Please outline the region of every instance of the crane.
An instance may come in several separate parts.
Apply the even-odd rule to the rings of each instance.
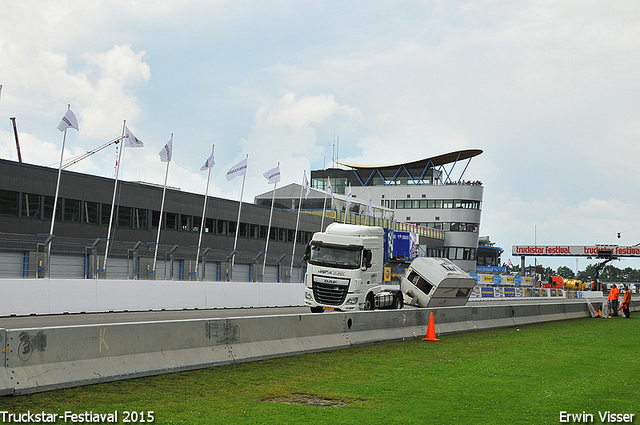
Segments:
[[[117,144],[127,136],[122,136],[108,142],[101,146],[95,149],[85,152],[85,153],[70,159],[66,163],[65,161],[64,165],[60,168],[65,169],[79,162],[100,151],[108,147],[113,144]]]
[[[598,287],[600,286],[598,279],[601,270],[611,261],[617,258],[618,257],[613,256],[605,260],[594,266],[595,273],[594,274],[594,281],[596,288],[594,289],[598,290],[603,289]]]

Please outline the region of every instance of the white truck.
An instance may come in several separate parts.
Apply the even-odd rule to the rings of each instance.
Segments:
[[[384,228],[331,223],[324,232],[315,233],[306,250],[307,271],[305,275],[305,304],[314,312],[322,312],[326,310],[354,311],[386,308],[399,309],[406,303],[421,307],[464,305],[467,301],[471,290],[475,284],[475,280],[447,259],[420,257],[412,261],[403,277],[400,285],[391,285],[383,283],[385,261],[388,257],[389,245],[384,243],[390,235]]]

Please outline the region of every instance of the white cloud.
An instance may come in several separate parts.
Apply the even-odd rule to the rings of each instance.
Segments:
[[[299,100],[296,100],[295,93],[292,92],[285,95],[280,101],[278,110],[271,113],[268,119],[270,126],[283,126],[290,127],[296,130],[315,124],[319,124],[335,115],[342,115],[348,118],[356,119],[360,117],[360,113],[357,109],[347,105],[339,105],[335,100],[333,95],[306,96]],[[257,115],[258,122],[266,112],[263,108]]]
[[[87,63],[98,68],[99,76],[93,84],[85,80],[84,76],[77,88],[81,90],[75,94],[79,97],[80,116],[83,120],[83,129],[87,136],[97,138],[109,138],[114,136],[114,123],[120,123],[124,119],[135,121],[141,113],[141,108],[138,104],[136,96],[129,91],[129,86],[138,81],[147,81],[150,77],[150,67],[141,60],[145,52],[135,53],[128,44],[123,46],[115,46],[108,52],[87,55]]]
[[[359,111],[352,106],[339,104],[332,95],[317,95],[298,98],[293,92],[285,94],[279,101],[261,107],[256,115],[252,130],[248,137],[239,142],[243,152],[249,154],[247,181],[249,189],[248,196],[252,197],[260,193],[267,192],[271,187],[266,185],[266,181],[261,174],[280,163],[283,184],[301,181],[303,169],[309,173],[312,162],[320,160],[325,147],[320,144],[317,131],[318,126],[326,126],[338,120],[352,121],[361,119]],[[225,174],[227,169],[240,160],[239,156],[223,166]]]
[[[135,53],[129,45],[115,46],[107,52],[86,54],[82,72],[70,72],[68,59],[64,53],[35,49],[35,54],[27,55],[25,50],[34,46],[23,45],[16,49],[7,48],[4,44],[0,49],[0,55],[8,58],[0,63],[0,73],[6,76],[0,108],[17,117],[22,157],[25,162],[58,167],[61,143],[60,133],[55,129],[66,108],[66,103],[70,102],[79,122],[80,132],[71,131],[67,138],[64,161],[98,147],[99,145],[120,135],[123,119],[135,120],[140,116],[141,108],[130,87],[136,82],[149,80],[150,74],[149,66],[141,60],[145,52]],[[104,151],[73,166],[73,170],[111,175],[112,158]],[[12,137],[10,150],[5,158],[17,158]],[[100,143],[89,139],[101,139]]]
[[[4,87],[3,97],[0,108],[10,110],[10,114],[18,117],[18,122],[24,122],[23,117],[33,118],[33,131],[46,128],[48,122],[53,123],[70,102],[80,121],[81,138],[108,138],[113,136],[113,128],[119,134],[117,121],[137,118],[142,110],[132,89],[134,84],[147,81],[150,77],[149,67],[143,60],[144,52],[134,52],[130,44],[107,41],[120,38],[112,13],[120,2],[87,2],[81,3],[53,1],[25,1],[4,9],[0,21],[0,73]]]

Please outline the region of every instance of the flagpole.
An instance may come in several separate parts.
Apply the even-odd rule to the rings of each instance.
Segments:
[[[343,220],[343,223],[346,224],[346,218],[348,209],[348,205],[346,205],[345,208]]]
[[[205,193],[205,197],[204,202],[202,217],[200,229],[198,243],[196,259],[195,272],[196,278],[198,281],[198,271],[199,257],[200,253],[203,230],[205,223],[205,218],[208,195],[209,184],[210,182],[211,166],[208,170],[208,175]],[[212,153],[215,146],[216,145],[212,145]]]
[[[158,229],[155,248],[153,266],[152,270],[155,275],[156,273],[156,268],[158,249],[160,236],[160,232],[162,227],[163,219],[163,211],[165,199],[167,181],[170,161],[167,161],[163,191],[160,213],[160,217],[158,225]],[[172,135],[173,137],[173,132]]]
[[[263,262],[263,267],[262,272],[263,280],[264,282],[264,278],[266,269],[266,265],[268,249],[270,234],[270,229],[272,220],[273,206],[274,208],[275,191],[277,186],[277,182],[274,182],[274,188],[273,188],[271,205],[268,229],[266,241],[265,250]],[[280,163],[278,161],[278,168]]]
[[[297,215],[296,226],[294,236],[292,256],[291,261],[290,272],[290,278],[292,277],[293,273],[292,274],[293,269],[295,253],[295,249],[296,245],[298,228],[299,226],[299,222],[301,206],[302,195],[304,188],[304,181],[306,177],[306,170],[304,170],[303,173],[303,184],[301,185],[301,189],[299,199],[298,211]]]
[[[370,222],[372,217],[373,219],[373,210],[371,194],[371,189],[369,189],[369,199],[368,210],[370,218],[369,220]]]
[[[157,258],[161,227],[162,229],[163,217],[163,212],[165,200],[167,180],[168,178],[169,165],[171,161],[171,145],[173,138],[173,134],[172,132],[170,140],[160,154],[161,160],[163,160],[163,152],[165,152],[167,163],[165,174],[165,178],[163,188],[163,193],[162,197],[159,222],[154,255],[153,268],[152,270],[157,279],[156,270]],[[165,271],[165,278],[166,276],[166,269]]]
[[[347,197],[346,202],[345,210],[344,221],[343,221],[346,225],[346,219],[350,204],[351,204],[351,185],[349,184]]]
[[[327,190],[325,190],[325,192],[323,202],[323,209],[321,223],[321,227],[320,231],[323,232],[324,228],[324,222],[326,210],[326,206]],[[329,177],[326,178],[329,179]]]
[[[63,140],[59,166],[56,187],[50,230],[50,236],[47,248],[47,277],[50,277],[51,251],[51,243],[52,245],[51,237],[53,235],[57,204],[59,191],[59,187],[61,178],[62,164],[67,132],[67,128],[65,128],[63,136]],[[68,106],[70,109],[70,104]]]
[[[236,230],[235,234],[233,250],[231,264],[231,274],[233,277],[233,271],[235,263],[238,235],[240,226],[240,217],[243,197],[244,185],[245,185],[246,173],[242,175],[243,177],[241,189],[241,193],[239,205],[238,214],[236,225]],[[246,154],[246,159],[248,159],[248,154]]]
[[[114,212],[115,208],[115,204],[119,172],[119,168],[121,164],[125,143],[122,143],[120,149],[116,166],[116,169],[113,194],[111,207],[109,224],[107,237],[106,242],[105,252],[103,264],[103,268],[102,272],[106,273],[107,260],[110,243]],[[124,141],[126,123],[124,119],[122,135]]]
[[[345,202],[345,208],[344,212],[343,223],[346,224],[346,218],[349,205],[349,201],[347,196],[347,200]]]

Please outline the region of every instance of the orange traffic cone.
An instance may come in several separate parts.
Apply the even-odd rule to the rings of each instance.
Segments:
[[[423,340],[424,341],[438,341],[440,340],[436,338],[434,321],[433,316],[433,312],[431,312],[426,336]]]

